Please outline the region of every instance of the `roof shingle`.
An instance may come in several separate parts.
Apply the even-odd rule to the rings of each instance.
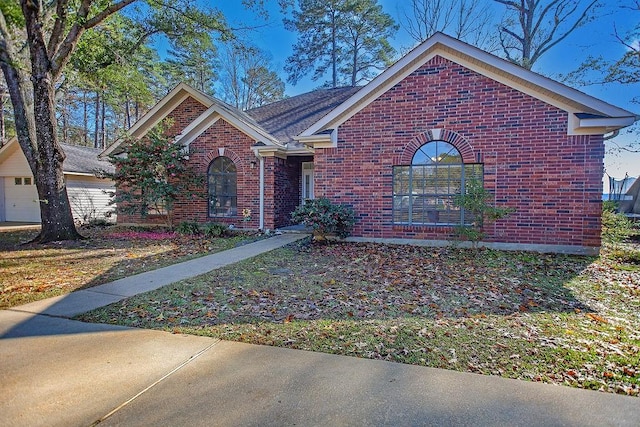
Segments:
[[[66,155],[66,158],[63,164],[63,168],[64,172],[94,174],[98,171],[106,171],[112,173],[115,171],[114,166],[109,162],[105,160],[99,160],[98,155],[103,151],[100,149],[96,149],[91,147],[77,146],[75,145],[61,144],[61,146]]]
[[[294,137],[299,134],[357,92],[362,87],[340,87],[342,88],[320,89],[285,99],[246,111],[262,128],[283,143],[295,142]]]

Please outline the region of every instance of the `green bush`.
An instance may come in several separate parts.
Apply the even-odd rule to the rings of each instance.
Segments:
[[[619,203],[617,201],[611,200],[607,200],[603,202],[603,211],[613,212],[617,212]]]
[[[180,234],[187,235],[196,235],[200,233],[200,229],[198,223],[194,222],[187,221],[183,221],[176,227],[175,231]]]
[[[334,204],[328,199],[324,197],[321,198],[308,200],[297,208],[292,214],[292,220],[296,223],[300,223],[313,228],[314,232],[320,239],[324,239],[329,235],[335,235],[342,238],[347,237],[351,232],[355,223],[355,213],[352,207],[347,205]]]
[[[602,220],[602,231],[601,235],[604,242],[611,243],[619,243],[629,238],[634,232],[633,224],[625,215],[616,213],[609,209],[606,205],[603,207]]]
[[[640,251],[631,249],[618,248],[611,251],[610,257],[618,261],[623,263],[634,264],[640,265]]]
[[[471,241],[475,246],[486,236],[482,230],[482,226],[487,222],[492,222],[505,217],[515,211],[511,208],[499,207],[493,204],[494,195],[485,189],[482,182],[476,179],[471,179],[467,181],[464,192],[455,196],[454,201],[455,205],[464,209],[466,214],[470,214],[474,221],[469,225],[462,225],[456,226],[455,231],[459,238]]]
[[[212,238],[224,236],[228,230],[228,226],[224,224],[218,223],[207,223],[202,227],[202,231],[205,236],[209,238]]]

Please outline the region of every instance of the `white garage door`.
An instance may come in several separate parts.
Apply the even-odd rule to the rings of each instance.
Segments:
[[[5,205],[5,221],[28,222],[40,222],[40,214],[39,205],[37,202],[38,197],[36,188],[31,177],[5,177],[4,189]]]

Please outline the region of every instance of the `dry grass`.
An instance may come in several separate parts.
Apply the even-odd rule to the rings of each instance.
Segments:
[[[206,239],[200,236],[186,236],[159,231],[149,232],[113,226],[102,228],[88,228],[80,231],[88,240],[49,243],[45,245],[23,244],[36,236],[37,230],[0,233],[0,308],[6,308],[106,283],[113,280],[233,247],[242,242],[256,237],[244,235],[212,239]]]

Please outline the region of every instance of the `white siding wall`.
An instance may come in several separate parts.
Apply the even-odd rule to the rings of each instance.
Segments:
[[[4,188],[5,184],[4,180],[1,176],[0,179],[0,222],[2,222],[6,221],[5,200]]]
[[[108,193],[115,190],[114,183],[109,181],[90,176],[66,175],[67,190],[74,217],[77,221],[84,222],[93,219],[106,219],[110,221],[115,221],[115,215],[109,216],[109,212],[114,212],[114,206],[109,206],[110,195]]]
[[[6,147],[8,151],[4,153],[5,160],[2,161],[0,169],[0,176],[7,177],[31,177],[31,171],[18,143],[14,143],[10,147]]]

